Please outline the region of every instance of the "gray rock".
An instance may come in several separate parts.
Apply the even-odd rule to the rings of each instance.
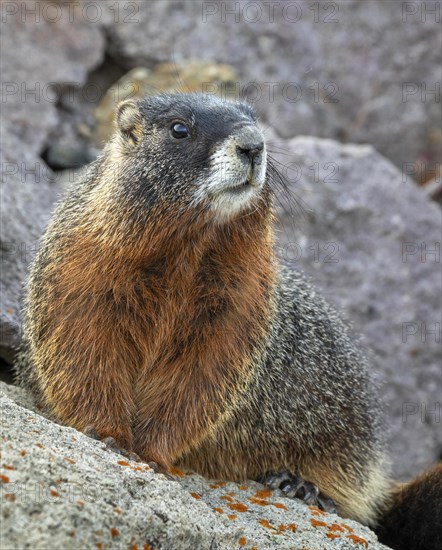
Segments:
[[[58,17],[54,7],[46,9],[44,2],[37,2],[34,7],[36,11],[34,15],[30,13],[32,5],[19,4],[15,13],[7,16],[8,10],[2,12],[4,19],[2,27],[2,49],[9,54],[2,57],[2,147],[14,150],[17,145],[25,146],[28,153],[37,155],[41,153],[51,131],[56,127],[58,120],[56,104],[62,91],[69,86],[74,90],[79,89],[85,84],[88,72],[95,67],[104,57],[105,40],[99,26],[90,24],[80,13],[70,14],[68,9],[59,9],[60,19],[53,24],[49,20]],[[69,18],[75,16],[75,25]]]
[[[57,179],[41,158],[37,157],[22,147],[16,150],[5,149],[1,153],[1,161],[3,169],[1,211],[1,238],[0,243],[2,268],[0,277],[1,285],[0,348],[0,355],[11,362],[14,350],[20,339],[20,303],[27,266],[38,249],[38,240],[50,216],[52,206],[60,191]]]
[[[56,177],[39,156],[44,150],[50,135],[58,123],[57,101],[60,93],[69,85],[74,89],[79,89],[85,84],[88,72],[103,59],[105,40],[98,26],[93,26],[83,17],[75,15],[76,25],[71,24],[68,9],[46,8],[43,2],[31,4],[19,3],[12,14],[12,3],[2,11],[2,51],[8,54],[2,56],[2,107],[1,127],[2,145],[1,149],[2,183],[1,218],[1,277],[2,305],[0,320],[0,355],[10,361],[20,336],[19,299],[27,265],[36,250],[38,239],[48,219],[52,205],[59,192]],[[53,24],[49,20],[58,18],[58,12],[62,17]]]
[[[384,549],[370,530],[350,520],[343,520],[336,515],[320,513],[295,500],[283,497],[280,491],[259,493],[264,487],[252,481],[242,485],[209,481],[195,475],[175,473],[177,481],[168,481],[164,476],[155,474],[147,465],[126,460],[106,448],[103,443],[92,440],[75,430],[54,423],[35,412],[30,397],[22,390],[0,383],[0,402],[2,418],[7,419],[2,425],[2,463],[0,483],[2,506],[1,538],[3,550],[63,548],[74,549],[117,548],[178,550],[199,549],[269,548],[322,550],[337,548],[348,550],[362,548],[353,537],[360,537],[374,550]],[[327,538],[327,534],[337,535],[339,540]],[[315,520],[322,522],[324,526],[315,524]]]
[[[300,137],[281,143],[274,150],[285,152],[274,154],[282,164],[281,169],[289,179],[289,190],[304,202],[304,215],[289,216],[290,208],[281,209],[281,224],[279,238],[279,253],[293,268],[307,271],[329,300],[343,310],[343,314],[353,322],[355,331],[364,335],[363,345],[372,350],[372,362],[381,382],[387,427],[391,426],[390,443],[396,475],[409,478],[439,458],[441,449],[440,412],[441,377],[440,320],[441,273],[440,261],[441,213],[437,205],[428,199],[423,191],[410,182],[403,182],[401,172],[369,146],[341,145],[333,141],[306,137]]]

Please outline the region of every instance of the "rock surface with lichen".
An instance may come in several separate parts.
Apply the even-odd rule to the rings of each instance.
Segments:
[[[220,480],[207,480],[197,475],[173,470],[175,481],[169,481],[163,475],[155,474],[146,464],[129,461],[105,447],[103,443],[91,439],[72,428],[59,425],[46,418],[36,409],[31,398],[24,390],[0,382],[1,432],[1,469],[0,480],[2,521],[0,537],[2,550],[63,548],[75,550],[81,548],[148,550],[210,550],[249,549],[326,550],[330,549],[357,550],[365,548],[380,550],[386,547],[378,543],[375,534],[360,524],[319,510],[283,496],[280,491],[271,492],[257,482],[231,483]]]

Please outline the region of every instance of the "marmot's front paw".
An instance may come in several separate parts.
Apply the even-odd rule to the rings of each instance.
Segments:
[[[334,500],[322,494],[314,484],[307,482],[300,478],[290,474],[287,470],[275,472],[270,472],[261,477],[259,481],[272,489],[279,489],[288,497],[302,499],[307,505],[314,505],[327,512],[332,513],[337,513],[337,507]]]
[[[120,445],[114,437],[110,436],[100,437],[96,429],[92,426],[88,426],[84,429],[83,433],[89,437],[101,441],[106,445],[108,449],[133,461],[137,462],[141,462],[142,460],[135,452],[126,449]]]

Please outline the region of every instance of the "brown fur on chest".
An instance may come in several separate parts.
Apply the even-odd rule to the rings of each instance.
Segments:
[[[213,226],[198,233],[197,227],[171,235],[169,229],[163,233],[151,227],[145,228],[141,240],[134,239],[130,244],[82,234],[79,227],[60,263],[49,263],[43,275],[48,283],[36,356],[41,384],[47,402],[63,421],[82,430],[102,410],[113,417],[113,407],[121,410],[117,417],[130,426],[123,429],[125,445],[133,447],[144,456],[167,464],[204,438],[229,413],[236,398],[236,388],[245,384],[253,372],[253,365],[265,335],[271,311],[271,297],[273,280],[272,247],[269,212],[258,211],[226,229]],[[90,410],[84,404],[100,391],[99,404]]]

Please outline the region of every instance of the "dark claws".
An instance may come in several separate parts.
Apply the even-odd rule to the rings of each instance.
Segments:
[[[89,425],[84,429],[83,433],[87,436],[91,438],[96,440],[100,440],[100,438],[97,432],[94,427]]]
[[[131,451],[125,449],[120,447],[116,441],[112,436],[108,436],[102,440],[105,445],[111,450],[116,453],[132,461],[138,462],[142,462],[142,459],[135,452]]]
[[[314,484],[307,482],[300,478],[292,475],[286,471],[272,472],[261,477],[258,481],[273,489],[279,488],[288,498],[299,498],[309,505],[314,505],[324,511],[331,513],[337,513],[337,509],[336,504],[333,499],[329,498],[322,494]]]
[[[331,513],[337,514],[338,512],[337,506],[334,500],[332,499],[319,494],[318,497],[318,502],[317,506],[322,510],[326,512]]]
[[[84,429],[83,433],[89,437],[96,440],[101,440],[106,446],[110,450],[132,461],[138,462],[142,462],[141,458],[134,452],[121,448],[118,444],[116,440],[112,436],[108,436],[102,439],[102,441],[100,437],[96,430],[93,426],[88,426]]]

